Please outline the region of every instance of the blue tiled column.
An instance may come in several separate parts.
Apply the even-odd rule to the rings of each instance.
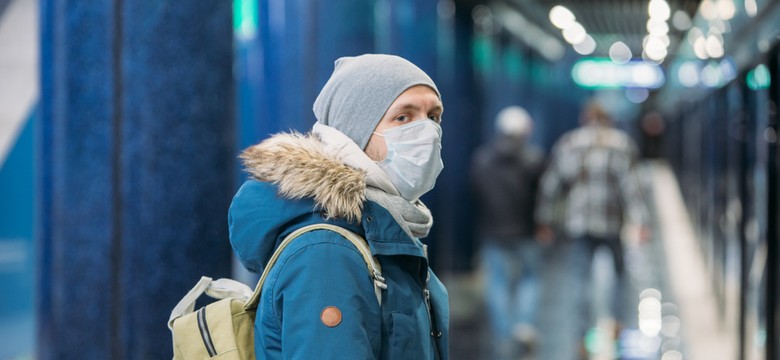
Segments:
[[[43,0],[41,4],[42,44],[42,118],[38,182],[40,211],[36,234],[39,245],[39,359],[158,359],[171,357],[170,336],[166,324],[170,310],[203,273],[219,278],[230,275],[230,249],[227,237],[226,211],[234,190],[234,140],[231,2],[126,1]]]
[[[426,241],[432,246],[429,251],[434,269],[438,272],[471,270],[471,257],[475,250],[472,222],[474,215],[469,191],[468,176],[470,164],[470,154],[480,141],[481,120],[479,113],[482,106],[475,77],[472,59],[472,51],[473,23],[471,19],[471,5],[456,6],[450,3],[451,8],[444,8],[439,22],[437,43],[438,53],[437,71],[434,79],[441,92],[445,109],[443,115],[443,145],[442,156],[445,167],[438,179],[434,190],[423,198],[434,214],[434,228]],[[422,22],[425,17],[421,17],[418,22]],[[409,24],[410,32],[413,26]]]
[[[331,1],[309,0],[279,1],[275,0],[258,0],[258,25],[257,38],[240,45],[247,50],[258,45],[252,52],[253,56],[241,60],[247,70],[240,81],[253,85],[247,89],[248,94],[242,94],[242,116],[252,116],[251,122],[244,121],[241,130],[242,146],[257,142],[273,133],[293,129],[304,132],[309,130],[315,121],[312,110],[312,105],[319,91],[332,73],[334,61],[339,57],[374,52],[374,6],[372,1],[358,0],[335,0]],[[251,112],[243,110],[253,108]]]

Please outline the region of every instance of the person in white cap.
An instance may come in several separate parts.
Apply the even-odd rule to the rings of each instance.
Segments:
[[[229,212],[230,240],[243,265],[251,271],[261,272],[280,241],[288,234],[309,224],[326,223],[336,225],[361,236],[380,265],[386,287],[378,294],[360,251],[340,234],[329,230],[317,230],[305,233],[284,249],[264,284],[255,322],[255,351],[258,359],[448,359],[448,301],[446,289],[428,266],[426,246],[419,240],[426,237],[433,223],[431,212],[418,198],[432,189],[443,166],[441,158],[441,119],[443,107],[438,89],[428,75],[412,63],[398,56],[369,54],[337,59],[333,73],[314,103],[316,121],[310,134],[285,133],[275,135],[245,150],[240,156],[250,177],[235,196]]]
[[[536,318],[540,289],[539,275],[541,263],[542,246],[534,237],[535,228],[534,215],[537,184],[543,168],[543,152],[528,142],[533,126],[532,120],[526,110],[518,106],[510,106],[500,111],[496,118],[497,135],[494,140],[478,148],[472,157],[471,178],[474,199],[476,204],[478,237],[480,241],[480,255],[485,281],[485,298],[493,343],[491,359],[514,359],[532,354],[536,350],[538,342]]]

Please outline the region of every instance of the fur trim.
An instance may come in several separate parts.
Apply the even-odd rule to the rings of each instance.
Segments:
[[[365,200],[366,176],[364,171],[346,165],[335,156],[325,152],[323,144],[314,136],[297,133],[280,133],[243,151],[240,156],[246,171],[257,180],[272,183],[278,186],[280,196],[291,199],[313,198],[318,208],[324,210],[329,217],[346,219],[350,221],[361,221],[362,207]]]

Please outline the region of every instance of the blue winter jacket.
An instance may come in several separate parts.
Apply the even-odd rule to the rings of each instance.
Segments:
[[[423,359],[448,358],[448,302],[446,289],[429,268],[424,248],[420,241],[407,235],[386,209],[373,202],[363,200],[364,183],[360,183],[361,172],[343,165],[323,154],[312,137],[283,134],[274,137],[245,151],[242,157],[247,170],[256,179],[246,181],[235,196],[229,211],[230,241],[243,265],[251,271],[260,273],[273,252],[284,237],[302,226],[325,222],[346,228],[364,237],[380,265],[388,287],[383,291],[381,309],[374,292],[373,281],[359,252],[349,241],[334,232],[317,230],[303,234],[285,249],[264,284],[255,322],[255,345],[257,359]],[[342,317],[337,326],[326,326],[321,317],[324,309],[333,306],[340,310]],[[432,312],[428,306],[425,293],[430,293]],[[278,148],[280,143],[294,146]],[[313,150],[306,147],[314,144]]]

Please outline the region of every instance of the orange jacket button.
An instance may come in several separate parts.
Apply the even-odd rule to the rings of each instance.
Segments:
[[[328,306],[322,310],[321,315],[321,320],[323,324],[329,327],[334,327],[340,324],[342,317],[342,313],[337,307],[333,306]]]

